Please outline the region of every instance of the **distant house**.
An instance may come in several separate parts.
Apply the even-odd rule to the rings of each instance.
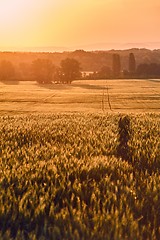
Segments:
[[[91,71],[83,71],[81,72],[82,74],[82,78],[88,77],[89,76],[95,72]]]

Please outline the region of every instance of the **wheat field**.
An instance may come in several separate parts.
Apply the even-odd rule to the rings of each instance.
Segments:
[[[110,80],[106,81],[80,81],[74,82],[70,85],[54,85],[42,86],[28,82],[21,82],[16,85],[0,83],[0,89],[0,193],[0,240],[17,239],[34,240],[38,239],[69,240],[155,240],[160,239],[160,146],[159,82],[146,80]]]
[[[70,85],[63,84],[40,85],[35,82],[12,82],[4,83],[0,82],[0,112],[3,113],[34,112],[95,112],[133,112],[160,112],[160,82],[155,80],[136,80],[105,80],[75,81]]]

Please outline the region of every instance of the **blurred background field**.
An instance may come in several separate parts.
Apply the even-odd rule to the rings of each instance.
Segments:
[[[45,112],[43,113],[52,112],[123,112],[125,113],[130,112],[160,112],[160,82],[157,80],[136,80],[138,79],[122,80],[85,80],[75,81],[70,84],[38,84],[35,82],[28,82],[24,81],[16,82],[10,82],[4,83],[0,82],[0,114],[7,113]]]

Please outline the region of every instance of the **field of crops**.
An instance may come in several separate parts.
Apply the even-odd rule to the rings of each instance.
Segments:
[[[130,126],[128,131],[127,150],[129,154],[129,158],[120,155],[119,149],[121,140],[120,136],[121,132],[119,122],[123,115],[117,114],[38,114],[10,116],[0,116],[0,221],[0,239],[51,239],[60,240],[64,239],[105,240],[123,240],[160,239],[160,140],[159,136],[160,124],[160,114],[127,115]]]
[[[0,113],[3,114],[36,113],[46,113],[53,112],[51,113],[66,112],[85,112],[96,113],[109,112],[118,113],[116,112],[131,113],[160,113],[160,81],[156,81],[147,79],[146,80],[134,79],[130,80],[124,79],[114,79],[112,80],[81,80],[73,81],[72,84],[38,84],[35,82],[20,81],[19,83],[13,82],[0,82]]]

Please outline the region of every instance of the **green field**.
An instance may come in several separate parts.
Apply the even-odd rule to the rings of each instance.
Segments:
[[[97,240],[156,240],[160,239],[160,140],[159,136],[160,128],[159,82],[143,80],[117,80],[109,80],[107,81],[85,81],[75,82],[70,85],[55,85],[41,86],[34,83],[22,82],[16,85],[0,83],[0,90],[0,178],[0,239],[43,239],[68,240],[72,239]],[[127,122],[120,125],[120,120],[125,118]],[[127,146],[121,151],[125,142],[125,136]]]

